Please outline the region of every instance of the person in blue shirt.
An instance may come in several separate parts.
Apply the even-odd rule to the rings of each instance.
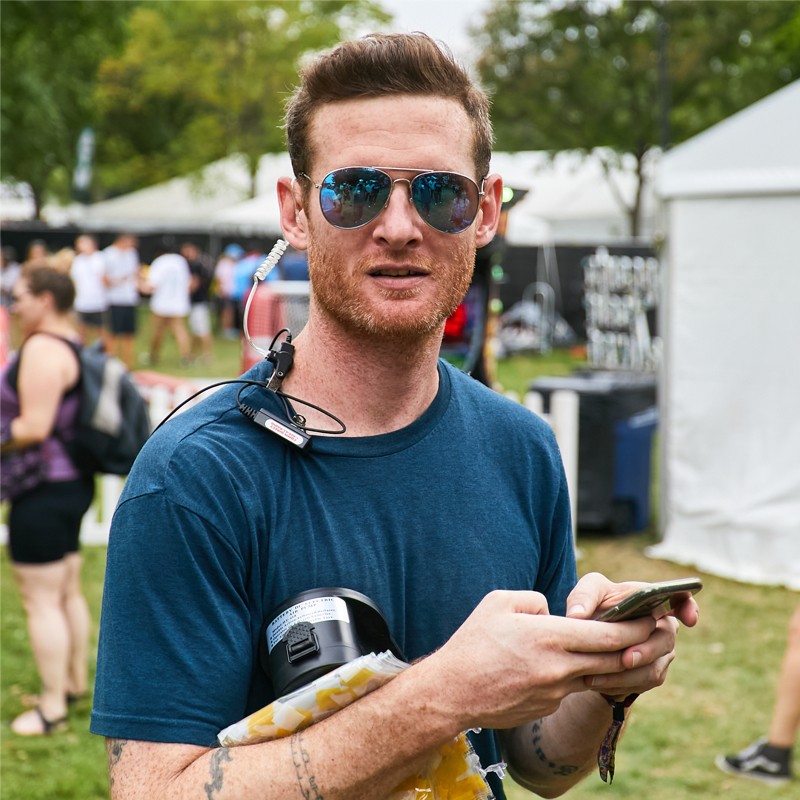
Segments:
[[[666,618],[604,624],[589,619],[640,585],[591,574],[577,580],[566,481],[554,435],[541,419],[439,359],[444,323],[468,291],[477,248],[489,244],[498,229],[503,181],[488,171],[492,138],[487,99],[447,51],[424,34],[372,35],[340,45],[304,68],[286,114],[287,141],[294,173],[277,184],[283,234],[289,244],[308,255],[311,309],[279,388],[305,403],[284,403],[275,391],[249,386],[228,386],[165,425],[147,443],[127,482],[111,528],[91,730],[106,737],[113,800],[143,798],[384,798],[463,730],[481,728],[473,741],[485,767],[503,757],[519,782],[546,797],[561,794],[594,769],[612,727],[612,709],[662,684],[674,658],[677,623],[696,624],[698,607],[689,599]],[[276,698],[258,655],[262,626],[276,606],[300,592],[328,585],[362,592],[380,608],[410,667],[384,686],[298,735],[234,748],[215,747],[217,732]],[[275,432],[303,427],[313,441],[302,449]],[[274,377],[266,360],[245,376],[264,381]],[[503,799],[502,785],[492,774],[492,790]]]

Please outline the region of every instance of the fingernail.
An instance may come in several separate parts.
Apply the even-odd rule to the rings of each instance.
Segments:
[[[638,651],[633,651],[632,656],[632,669],[638,666],[642,659],[642,654]]]
[[[584,606],[580,604],[576,604],[569,607],[567,614],[568,616],[572,616],[576,615],[578,616],[583,615],[587,612]]]

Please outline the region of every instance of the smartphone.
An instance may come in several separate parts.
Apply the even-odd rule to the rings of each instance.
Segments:
[[[601,621],[621,621],[651,615],[663,617],[664,613],[655,613],[662,607],[664,611],[668,611],[673,605],[673,601],[679,603],[702,589],[702,581],[696,577],[691,577],[654,583],[635,591],[613,607],[608,609],[594,619]]]

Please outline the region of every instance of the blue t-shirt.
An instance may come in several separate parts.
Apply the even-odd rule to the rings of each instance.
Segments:
[[[275,698],[258,658],[259,632],[268,613],[300,591],[326,586],[348,587],[369,596],[383,612],[393,636],[409,662],[440,647],[492,589],[538,590],[547,596],[551,613],[561,614],[576,577],[566,480],[552,430],[534,414],[440,360],[438,396],[420,418],[402,430],[371,437],[315,437],[309,450],[301,451],[247,419],[234,405],[239,385],[227,386],[165,425],[147,443],[129,476],[113,521],[109,546],[91,731],[109,737],[214,746],[217,732]],[[241,396],[248,405],[282,413],[276,396],[258,387],[246,387]],[[485,766],[500,759],[492,733],[477,736],[476,748]],[[263,361],[245,376],[266,380],[268,365]]]

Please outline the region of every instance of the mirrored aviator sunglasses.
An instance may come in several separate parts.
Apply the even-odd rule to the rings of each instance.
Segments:
[[[383,170],[371,167],[348,167],[332,171],[318,184],[305,173],[299,173],[318,188],[321,211],[328,224],[341,229],[355,229],[368,224],[376,218],[387,205],[395,182],[409,183],[411,201],[425,223],[436,230],[451,234],[460,233],[467,229],[475,219],[483,192],[472,179],[462,174],[446,171],[422,171],[412,178],[393,178]],[[388,168],[410,172],[407,168]]]

